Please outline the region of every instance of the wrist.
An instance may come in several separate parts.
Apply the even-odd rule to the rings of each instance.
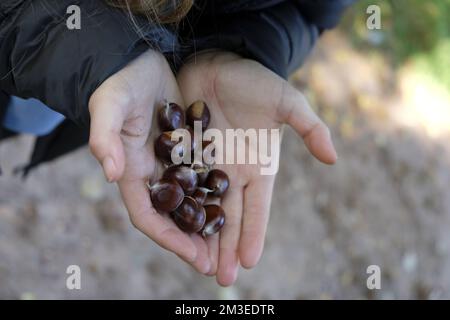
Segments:
[[[185,58],[183,62],[184,65],[199,62],[197,61],[212,60],[217,58],[221,58],[220,59],[221,62],[225,62],[233,60],[242,59],[242,57],[232,52],[223,50],[218,48],[209,48],[211,49],[206,49],[201,51],[195,52]]]

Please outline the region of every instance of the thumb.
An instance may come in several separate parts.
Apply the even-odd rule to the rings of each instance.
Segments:
[[[111,183],[119,180],[123,175],[125,164],[124,148],[120,134],[125,120],[125,110],[118,101],[110,101],[113,100],[102,96],[93,96],[90,101],[89,106],[91,121],[90,129],[89,146],[92,153],[100,163],[103,169],[107,181]]]
[[[334,164],[337,159],[337,154],[332,141],[329,129],[315,113],[310,106],[303,94],[302,94],[288,83],[286,82],[284,85],[282,92],[282,97],[278,112],[282,121],[290,125],[302,138],[309,151],[320,161],[327,164]]]

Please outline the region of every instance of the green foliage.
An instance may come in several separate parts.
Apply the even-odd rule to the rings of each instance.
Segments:
[[[343,22],[342,29],[348,34],[359,49],[374,50],[384,55],[388,55],[396,66],[402,65],[407,62],[415,64],[421,72],[429,73],[450,89],[450,0],[361,0],[350,9]],[[371,31],[365,26],[368,15],[366,11],[367,7],[372,4],[379,5],[381,9],[382,30]]]

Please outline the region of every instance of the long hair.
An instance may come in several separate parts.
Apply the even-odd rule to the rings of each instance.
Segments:
[[[179,22],[190,10],[193,4],[194,0],[105,0],[109,5],[128,10],[134,14],[142,15],[146,16],[150,20],[162,24]]]

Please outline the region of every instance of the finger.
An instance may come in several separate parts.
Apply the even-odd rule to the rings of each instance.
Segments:
[[[279,108],[279,112],[280,120],[290,125],[303,139],[310,152],[319,160],[327,164],[332,164],[336,162],[337,158],[337,154],[332,141],[329,129],[315,113],[310,106],[304,95],[286,82],[283,90],[281,102]]]
[[[121,177],[124,171],[125,163],[124,148],[120,134],[125,118],[123,108],[117,104],[111,103],[108,98],[97,99],[90,104],[90,115],[91,121],[89,143],[90,149],[92,153],[102,165],[106,179],[110,182],[118,181]]]
[[[197,254],[196,258],[191,264],[197,271],[203,274],[207,274],[210,270],[211,266],[211,264],[208,251],[208,247],[205,241],[200,235],[196,234],[191,234],[191,238],[197,249]]]
[[[261,176],[256,179],[251,181],[246,187],[244,191],[244,207],[243,222],[239,247],[239,256],[241,265],[245,268],[253,268],[258,262],[262,254],[270,211],[271,197],[273,189],[274,180],[274,176]]]
[[[219,248],[219,261],[216,278],[219,284],[223,286],[230,286],[236,281],[239,263],[238,252],[238,247],[241,229],[243,200],[243,189],[241,186],[235,185],[231,181],[230,187],[223,201],[222,206],[225,212],[225,224],[220,233]]]
[[[219,233],[215,233],[205,238],[206,244],[207,242],[209,256],[211,264],[210,271],[206,274],[209,276],[215,276],[217,273],[218,266],[219,260],[219,244],[220,238]],[[221,204],[221,200],[217,198],[210,198],[206,200],[205,205],[215,204],[220,206]]]
[[[191,238],[186,234],[180,231],[173,222],[169,219],[156,212],[151,203],[147,187],[144,181],[134,181],[122,180],[118,183],[121,194],[130,216],[130,219],[134,226],[162,247],[174,253],[187,262],[191,263],[195,261],[197,257],[197,249]]]
[[[211,235],[206,238],[206,243],[208,247],[209,259],[211,264],[209,272],[207,274],[208,276],[212,276],[216,275],[218,266],[219,254],[219,234],[217,233],[212,235]]]

